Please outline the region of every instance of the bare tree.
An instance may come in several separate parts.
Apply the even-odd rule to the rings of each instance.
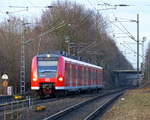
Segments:
[[[52,3],[54,7],[43,12],[41,19],[37,21],[38,25],[31,25],[25,26],[21,25],[25,22],[15,17],[10,17],[10,21],[5,21],[0,24],[0,66],[0,73],[8,73],[10,80],[10,84],[15,86],[15,87],[19,86],[19,76],[20,64],[21,36],[21,32],[24,32],[25,38],[25,42],[30,41],[29,44],[25,44],[26,77],[26,81],[29,88],[30,88],[30,77],[31,61],[34,56],[41,53],[48,53],[52,51],[68,51],[68,43],[65,41],[69,40],[70,46],[71,55],[77,55],[81,57],[85,61],[102,66],[105,70],[105,78],[107,81],[107,83],[112,83],[111,75],[111,71],[115,69],[133,69],[131,65],[122,54],[117,47],[113,39],[108,36],[107,31],[107,27],[108,25],[101,15],[91,10],[86,10],[83,6],[72,3],[67,1],[65,2],[58,2]],[[24,26],[24,29],[27,31],[22,31]]]
[[[19,27],[18,25],[20,21],[14,17],[13,17],[8,20],[10,21],[3,21],[5,22],[1,23],[0,28],[1,33],[0,36],[0,47],[1,55],[0,53],[1,59],[0,66],[3,66],[1,67],[0,68],[0,73],[7,73],[10,79],[9,80],[9,85],[13,85],[13,86],[17,87],[19,82],[19,76],[20,54],[20,38]]]

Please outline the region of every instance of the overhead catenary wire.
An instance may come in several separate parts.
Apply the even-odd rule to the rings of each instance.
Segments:
[[[116,21],[120,23],[120,24],[124,29],[127,33],[128,37],[137,42],[137,40],[135,38],[126,28],[121,22],[122,21]],[[132,22],[138,22],[136,20],[132,20],[125,18],[117,17],[118,18],[122,19],[127,20],[127,22],[131,21]],[[115,14],[114,13],[113,11],[112,11],[115,18],[116,18]],[[136,6],[134,5],[127,5],[130,6]],[[111,0],[109,0],[109,1],[110,1]]]
[[[26,0],[27,2],[28,3],[33,6],[33,4],[30,0]]]
[[[118,26],[112,22],[110,20],[111,25],[112,24],[124,33],[127,34],[128,37],[135,41],[136,41],[134,37],[125,27],[121,22],[119,22],[126,32],[125,32]],[[93,8],[97,11],[96,7],[93,5],[91,5],[93,4],[89,1],[91,0],[88,0],[88,3],[92,6],[93,6]],[[108,3],[107,5],[111,6],[112,5]],[[105,1],[104,4],[105,5],[106,5]],[[109,0],[109,1],[110,1],[111,0]],[[121,5],[121,4],[120,3],[120,5]],[[128,4],[128,6],[129,6],[129,5]],[[113,14],[114,14],[114,13],[113,12]]]
[[[124,29],[127,33],[130,38],[135,41],[137,41],[134,37],[126,28],[120,21],[118,21],[119,23]]]
[[[126,32],[122,30],[119,26],[115,24],[111,21],[108,21],[117,28],[124,33],[126,33]],[[128,33],[127,36],[132,39],[134,39],[132,37],[134,36],[130,36]]]
[[[37,6],[33,5],[35,6],[7,6],[10,8],[29,8],[27,9],[32,8],[38,8],[36,9],[41,8],[52,8],[56,6],[47,5],[49,6]]]
[[[135,54],[137,54],[137,52],[130,47],[124,44],[120,44],[122,43],[119,44],[125,47],[129,50],[133,52]],[[142,57],[142,55],[138,55],[141,57]]]
[[[86,22],[87,19],[88,21],[88,17],[89,18],[91,14],[88,14],[88,15],[83,18],[82,18],[81,22],[79,22],[77,26],[79,27]],[[88,4],[89,2],[91,6],[91,2],[88,0]]]
[[[138,43],[138,42],[139,41],[137,37],[137,41],[132,34],[126,29],[124,25],[120,22],[120,24],[124,29],[127,33],[127,34],[129,37],[130,38]],[[138,65],[140,64],[138,63],[139,61],[138,57],[139,55],[138,45],[137,46],[137,71],[139,69]],[[118,6],[129,6],[131,5],[121,4]],[[133,20],[135,21],[132,20],[131,22],[136,22],[138,25],[138,19],[137,21]],[[116,28],[121,28],[116,25],[112,23],[114,22],[111,23],[116,26],[118,27]],[[122,31],[124,30],[119,29]],[[115,7],[117,7],[116,5]],[[109,0],[109,1],[110,1],[111,0]],[[110,5],[111,5],[111,4],[110,3]],[[113,14],[114,16],[114,13]],[[138,31],[138,28],[137,29]],[[130,49],[130,48],[129,47],[129,49]]]
[[[24,44],[28,44],[33,41],[38,39],[39,38],[43,36],[56,30],[60,28],[65,26],[66,25],[63,20],[61,23],[57,25],[52,28],[51,28],[48,30],[42,33],[36,37],[28,40],[24,42]]]
[[[128,33],[128,36],[132,39],[134,38],[133,35],[125,27],[120,21],[116,21],[119,22],[121,25],[125,30]],[[116,18],[116,17],[113,11],[112,11],[113,15]],[[123,30],[121,30],[124,33],[126,34]],[[111,22],[114,25],[114,23],[113,22]],[[115,26],[118,26],[115,24]],[[111,4],[108,4],[111,5]],[[109,0],[110,1],[110,0]],[[111,3],[111,2],[110,3]],[[118,17],[117,18],[118,18]],[[117,27],[118,28],[118,27]]]
[[[87,46],[83,48],[79,51],[77,52],[78,54],[84,51],[92,46],[92,47],[95,46],[97,41],[95,41],[93,42]]]
[[[131,38],[132,40],[136,41],[136,40],[132,34],[125,28],[125,26],[119,21],[120,25],[124,28],[125,31],[122,30],[119,26],[113,23],[112,21],[109,21],[112,25],[114,25],[115,27],[118,28],[119,30],[122,31],[123,33],[126,34],[128,37]],[[126,31],[126,32],[125,32]]]
[[[97,42],[98,41],[95,41],[93,42],[87,46],[83,48],[79,51],[77,52],[78,54],[84,51],[92,46],[93,48],[93,44],[95,46]],[[88,0],[88,3],[92,6],[93,6],[92,3]],[[96,10],[95,6],[94,9]],[[88,19],[89,14],[87,17]],[[83,23],[82,21],[81,23]],[[85,20],[84,19],[84,21],[85,21]]]
[[[53,32],[53,31],[58,29],[66,25],[64,22],[63,20],[63,22],[51,28],[45,32],[42,33],[36,37],[32,39],[27,40],[23,43],[26,44],[28,44],[33,41],[39,38],[40,38],[39,44],[38,46],[38,50],[37,54],[39,52],[39,48],[41,43],[41,37],[51,32]],[[8,6],[12,8],[14,7],[15,8],[22,8],[29,9],[29,6]],[[79,24],[79,26],[82,24],[88,19],[89,15],[87,15],[87,16],[83,18]],[[42,6],[31,6],[34,7],[44,7]]]

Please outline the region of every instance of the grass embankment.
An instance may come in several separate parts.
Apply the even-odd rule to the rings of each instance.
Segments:
[[[138,89],[129,91],[123,96],[122,96],[118,102],[103,116],[102,120],[150,120],[150,87],[145,87],[147,88]]]

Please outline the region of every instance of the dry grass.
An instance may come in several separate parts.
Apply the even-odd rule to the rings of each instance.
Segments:
[[[102,119],[103,120],[150,120],[150,87],[145,87],[147,88],[138,89],[129,91],[123,96],[122,97],[119,101],[119,102],[114,105],[111,110],[106,113]],[[123,98],[125,99],[122,99]]]

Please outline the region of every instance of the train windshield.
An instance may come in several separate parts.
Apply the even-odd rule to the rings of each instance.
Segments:
[[[43,59],[45,58],[41,59],[42,58],[38,59],[38,76],[41,78],[55,78],[56,77],[57,69],[58,60],[50,58]]]

